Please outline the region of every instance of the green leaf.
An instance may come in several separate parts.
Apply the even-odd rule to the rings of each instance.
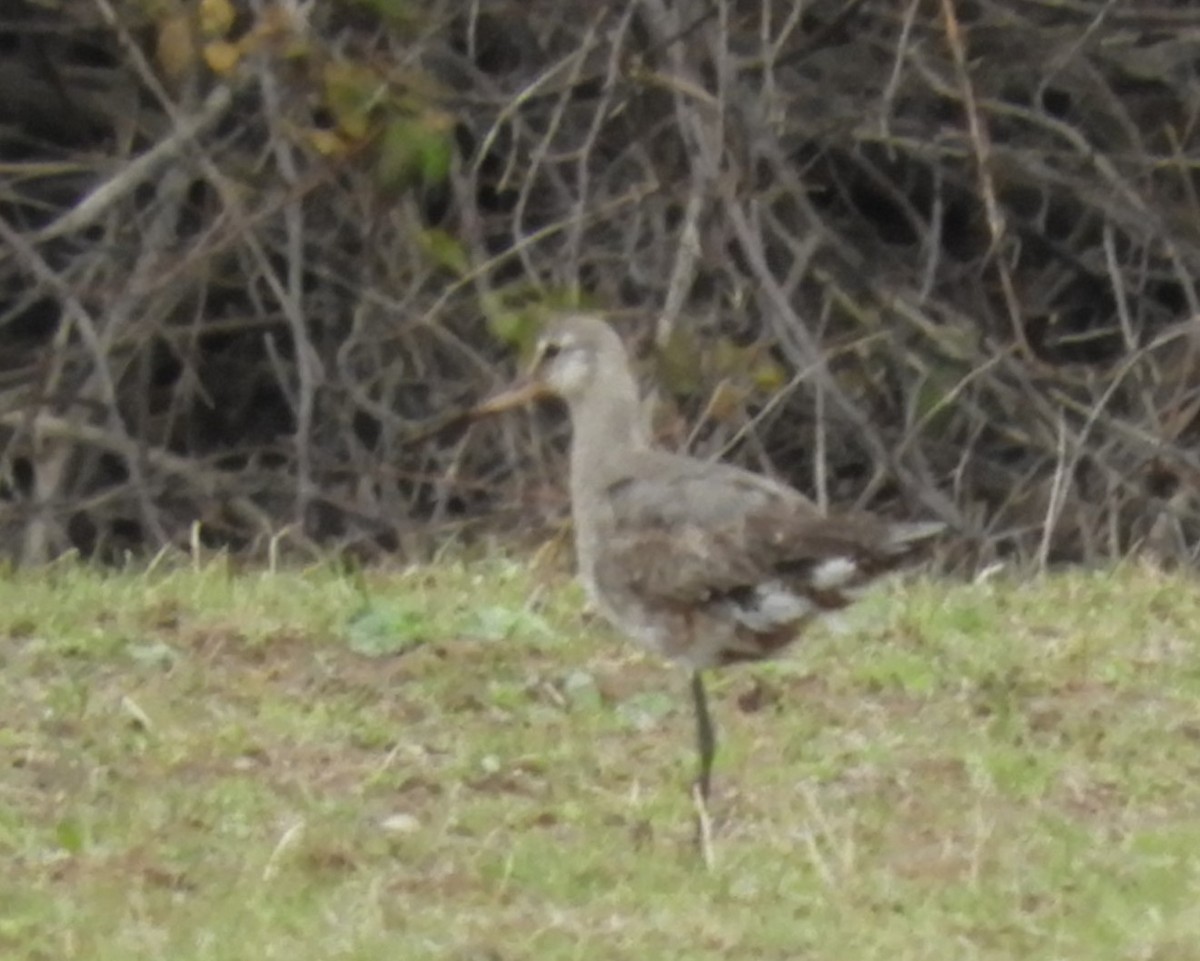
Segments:
[[[379,142],[376,169],[376,177],[380,185],[387,189],[400,189],[411,185],[418,161],[417,131],[412,119],[399,117],[390,121],[384,128]]]
[[[470,268],[468,255],[462,243],[446,231],[439,228],[431,228],[421,232],[417,238],[424,252],[438,265],[450,271],[459,277],[466,276]]]
[[[563,692],[569,704],[576,708],[587,709],[598,708],[602,703],[602,698],[594,677],[591,673],[580,670],[576,670],[567,675],[563,683]]]
[[[131,659],[143,665],[166,668],[172,666],[178,659],[178,653],[175,649],[161,641],[155,640],[129,645],[127,651]]]
[[[399,115],[392,118],[385,126],[379,142],[377,168],[377,177],[382,186],[391,189],[402,189],[418,183],[432,185],[444,182],[449,173],[452,157],[452,146],[449,138],[450,120],[442,114],[431,112],[418,117]]]
[[[664,692],[651,691],[633,696],[619,705],[616,712],[619,718],[628,726],[641,733],[655,729],[672,711],[676,705],[675,699]]]
[[[532,611],[522,608],[515,608],[497,605],[490,605],[475,609],[468,632],[487,640],[504,640],[515,635],[532,634],[545,635],[549,634],[549,627],[541,617]]]
[[[419,152],[419,171],[422,182],[427,186],[443,183],[448,177],[452,160],[452,150],[450,140],[444,135],[427,131]]]
[[[489,330],[498,339],[517,348],[523,356],[530,354],[540,331],[551,316],[564,309],[595,308],[599,305],[582,296],[574,289],[547,289],[534,286],[526,282],[515,282],[484,296],[482,307],[487,317]]]
[[[395,27],[408,27],[418,25],[421,20],[420,13],[415,4],[409,0],[354,0],[358,5],[373,11],[383,19],[388,21]]]
[[[76,817],[68,817],[59,821],[55,827],[55,837],[58,844],[63,850],[71,854],[78,854],[83,850],[85,843],[84,828]]]
[[[397,603],[393,605],[370,605],[353,616],[348,623],[346,633],[351,650],[368,657],[381,657],[394,655],[410,649],[424,642],[430,632],[428,618],[425,612],[410,605]]]
[[[502,342],[515,346],[524,354],[531,348],[541,327],[540,322],[532,312],[527,310],[495,309],[488,312],[488,327],[491,333]]]

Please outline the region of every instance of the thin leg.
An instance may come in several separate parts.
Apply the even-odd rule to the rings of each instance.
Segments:
[[[697,816],[697,843],[706,867],[711,870],[714,864],[711,820],[706,806],[710,793],[711,769],[715,754],[716,742],[714,730],[708,707],[706,694],[701,673],[697,670],[693,673],[691,685],[697,721],[697,730],[700,765],[698,775],[693,785],[692,794]]]
[[[707,801],[710,795],[711,771],[716,749],[716,739],[707,701],[706,693],[701,672],[696,670],[692,676],[691,685],[697,724],[697,737],[700,763],[698,775],[695,786],[703,800]]]

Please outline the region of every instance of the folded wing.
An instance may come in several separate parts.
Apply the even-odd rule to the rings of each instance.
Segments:
[[[851,603],[869,582],[908,562],[922,543],[940,531],[942,524],[892,524],[861,513],[825,516],[796,491],[738,468],[648,452],[659,461],[652,470],[634,470],[608,488],[611,530],[602,542],[595,570],[598,582],[635,595],[645,605],[683,606],[724,614],[748,632],[771,634],[820,612],[839,609]]]

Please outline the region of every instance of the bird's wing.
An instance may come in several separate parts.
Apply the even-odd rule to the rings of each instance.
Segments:
[[[612,483],[606,491],[611,529],[598,547],[597,579],[617,581],[649,601],[697,603],[771,578],[771,568],[779,553],[779,538],[800,516],[817,517],[815,510],[800,494],[753,474],[728,466],[661,454],[650,466],[635,463],[629,475]]]
[[[651,452],[657,461],[612,483],[607,492],[612,527],[598,548],[596,579],[619,584],[650,602],[701,604],[722,598],[747,598],[768,584],[805,595],[824,608],[844,606],[857,587],[903,562],[912,545],[934,533],[937,526],[892,525],[865,514],[823,517],[809,501],[793,489],[735,467]]]

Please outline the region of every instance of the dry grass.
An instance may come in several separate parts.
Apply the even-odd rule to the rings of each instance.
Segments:
[[[1200,657],[1194,642],[1200,609],[1193,583],[1142,568],[966,586],[920,583],[881,594],[839,631],[824,630],[784,663],[727,673],[713,687],[725,748],[718,762],[717,869],[704,874],[691,847],[690,808],[683,789],[691,772],[691,724],[682,679],[581,618],[577,591],[515,562],[494,561],[350,578],[332,570],[233,574],[221,563],[198,570],[102,575],[72,567],[0,578],[0,953],[13,959],[446,958],[454,959],[953,958],[1183,959],[1200,957]]]

